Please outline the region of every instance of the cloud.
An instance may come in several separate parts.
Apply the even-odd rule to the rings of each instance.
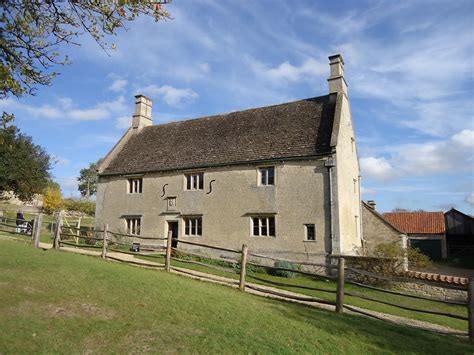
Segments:
[[[375,189],[369,188],[362,186],[361,189],[361,193],[364,195],[374,195],[378,192]]]
[[[130,116],[123,116],[117,118],[115,127],[119,129],[126,129],[130,127],[131,125],[132,117]]]
[[[471,192],[467,197],[466,195],[465,202],[467,203],[471,206],[474,207],[474,192]]]
[[[253,70],[257,75],[272,81],[281,81],[296,82],[307,79],[310,77],[319,77],[328,73],[328,65],[320,62],[313,58],[309,58],[299,66],[292,65],[288,60],[275,67],[270,67],[254,59],[250,59]]]
[[[64,166],[69,166],[71,162],[70,160],[64,157],[60,156],[52,155],[52,159],[56,164],[56,166],[61,166],[66,167]]]
[[[140,89],[145,95],[154,96],[160,96],[168,105],[173,106],[179,106],[180,104],[189,103],[195,100],[199,95],[193,90],[188,88],[184,89],[179,89],[168,85],[164,85],[160,87],[154,85],[150,85]]]
[[[94,108],[92,109],[80,109],[72,110],[67,113],[68,117],[74,120],[83,121],[93,121],[106,119],[110,117],[110,112],[104,109],[100,108]]]
[[[121,138],[115,134],[105,134],[107,133],[102,134],[98,133],[99,134],[88,134],[80,136],[76,139],[76,143],[77,147],[82,148],[89,148],[99,146],[111,146],[118,142],[118,140]]]
[[[124,91],[128,81],[124,79],[117,79],[112,82],[112,84],[107,88],[110,90],[116,92],[120,92]]]
[[[367,157],[365,158],[361,158],[360,162],[362,174],[363,177],[368,179],[383,180],[387,180],[392,179],[397,176],[396,172],[387,160],[383,157],[378,158],[372,157]]]
[[[456,134],[451,138],[452,142],[462,147],[469,148],[474,148],[474,130],[465,129],[460,132]]]
[[[125,102],[125,98],[121,95],[117,99],[110,101],[105,101],[99,102],[90,108],[79,108],[77,104],[71,98],[67,97],[58,98],[55,106],[45,104],[38,106],[29,104],[25,104],[15,100],[9,99],[0,100],[0,108],[3,108],[11,110],[22,111],[32,117],[39,118],[56,119],[69,119],[69,121],[95,121],[108,119],[114,113],[125,114],[129,109]]]
[[[397,177],[429,176],[438,174],[443,175],[457,174],[467,172],[472,172],[472,161],[474,160],[473,143],[473,136],[474,132],[467,129],[455,134],[448,139],[414,144],[406,144],[393,147],[385,147],[385,150],[390,153],[388,157],[376,157],[372,156],[366,157],[360,159],[361,169],[364,177],[382,181]]]

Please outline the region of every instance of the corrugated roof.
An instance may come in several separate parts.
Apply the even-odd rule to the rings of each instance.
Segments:
[[[335,94],[277,105],[252,109],[213,116],[146,127],[138,134],[130,139],[101,175],[140,173],[246,162],[284,158],[290,158],[320,155],[331,152],[331,137],[333,128],[335,108]]]
[[[416,234],[441,234],[445,233],[444,212],[392,212],[390,213],[384,213],[383,217],[398,228],[407,233]]]

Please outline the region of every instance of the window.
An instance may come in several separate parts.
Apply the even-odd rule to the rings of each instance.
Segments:
[[[273,167],[262,167],[264,168],[259,168],[260,176],[260,184],[263,185],[274,185],[275,177],[275,168]]]
[[[125,219],[126,223],[127,234],[134,235],[140,235],[141,222],[141,218],[140,217],[137,217],[133,218],[127,218]]]
[[[185,235],[188,236],[202,236],[202,220],[201,216],[196,218],[186,218],[184,219],[185,231]]]
[[[315,241],[316,239],[316,234],[315,225],[313,224],[307,224],[305,225],[306,229],[306,240],[309,241]]]
[[[270,236],[275,237],[275,218],[273,217],[252,217],[253,231],[253,235],[256,236]]]
[[[130,178],[132,179],[128,179],[128,193],[133,194],[142,193],[142,178]]]
[[[193,174],[187,174],[186,177],[186,190],[203,190],[204,180],[203,173],[195,173]]]

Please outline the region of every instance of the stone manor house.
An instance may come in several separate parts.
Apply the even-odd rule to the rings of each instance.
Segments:
[[[240,249],[246,243],[251,251],[298,259],[324,260],[330,254],[354,254],[362,245],[361,224],[360,171],[350,106],[344,74],[344,62],[341,54],[329,57],[330,64],[329,91],[327,95],[292,102],[206,117],[157,125],[152,125],[152,101],[143,95],[136,96],[136,108],[131,126],[106,157],[99,168],[99,182],[97,196],[96,224],[108,223],[109,229],[136,235],[165,237],[170,230],[174,238],[230,248]]]

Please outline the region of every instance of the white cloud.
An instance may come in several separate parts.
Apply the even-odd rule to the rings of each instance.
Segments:
[[[99,108],[95,108],[91,109],[78,109],[72,110],[68,112],[68,117],[69,117],[74,120],[83,121],[93,121],[106,119],[110,117],[110,112],[105,109]]]
[[[115,79],[109,87],[108,89],[115,92],[120,92],[124,91],[128,81],[124,79]]]
[[[369,188],[362,186],[361,189],[361,193],[364,195],[374,195],[378,192],[375,189]]]
[[[469,148],[474,148],[474,130],[465,129],[458,133],[453,136],[452,136],[451,140],[456,144],[462,147]]]
[[[385,147],[384,150],[389,153],[389,157],[365,157],[360,159],[361,169],[364,177],[377,180],[386,180],[395,177],[403,177],[426,176],[439,174],[443,175],[456,174],[467,172],[473,173],[472,162],[474,158],[473,145],[473,131],[467,130],[463,130],[448,139],[416,144],[406,144],[394,147]]]
[[[64,157],[60,156],[53,155],[52,158],[55,163],[56,161],[57,166],[69,166],[71,162],[70,160]]]
[[[387,160],[383,157],[378,158],[374,157],[367,157],[365,158],[361,158],[360,161],[362,176],[367,179],[383,180],[387,180],[395,178],[397,176],[396,172]]]
[[[211,70],[209,63],[205,62],[200,64],[199,63],[199,67],[203,73],[208,74]]]
[[[160,87],[154,85],[150,85],[140,89],[145,95],[154,96],[160,96],[168,105],[173,106],[178,106],[184,103],[189,103],[195,100],[199,95],[193,90],[188,88],[184,89],[179,89],[168,85],[164,85]]]
[[[130,127],[131,125],[132,117],[130,116],[123,116],[117,118],[115,127],[119,129],[126,129]]]
[[[465,202],[466,202],[470,205],[474,207],[474,192],[471,192],[467,197],[466,195]]]
[[[266,65],[258,61],[251,59],[250,60],[252,67],[255,73],[260,76],[273,81],[280,81],[297,82],[308,78],[309,77],[317,77],[328,74],[328,67],[327,63],[322,64],[322,63],[313,58],[309,58],[299,66],[292,65],[290,62],[286,61],[282,63],[278,66],[273,68]]]

